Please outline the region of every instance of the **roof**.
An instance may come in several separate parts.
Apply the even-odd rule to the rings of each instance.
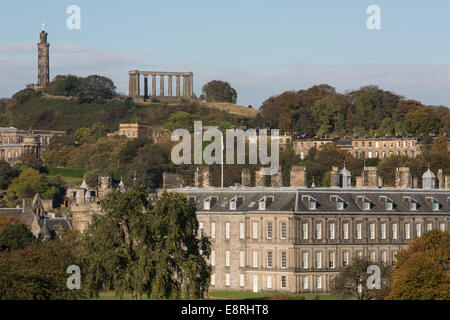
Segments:
[[[215,188],[197,188],[187,187],[185,188],[168,189],[169,191],[184,193],[196,202],[198,212],[225,213],[253,212],[258,211],[257,202],[266,196],[273,196],[273,201],[267,204],[266,212],[294,212],[298,214],[332,213],[337,214],[397,214],[402,213],[407,214],[418,213],[441,214],[450,214],[450,189],[437,189],[433,190],[419,189],[384,188],[323,188],[269,187],[243,187]],[[242,201],[237,204],[236,210],[231,210],[229,204],[230,200],[236,197],[242,197]],[[214,197],[209,210],[204,210],[203,201],[211,198]],[[336,202],[337,200],[346,202],[343,210],[337,210]],[[309,199],[317,202],[317,209],[309,209]],[[411,212],[409,202],[417,202],[417,209]],[[363,210],[363,201],[370,202],[370,210]],[[439,211],[433,211],[432,202],[439,202]],[[387,210],[386,201],[393,202],[393,210]]]

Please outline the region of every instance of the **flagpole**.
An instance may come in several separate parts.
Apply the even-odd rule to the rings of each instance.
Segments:
[[[223,188],[224,169],[224,144],[223,137],[223,133],[221,130],[221,141],[222,143],[221,154],[222,161],[221,166],[221,188]]]

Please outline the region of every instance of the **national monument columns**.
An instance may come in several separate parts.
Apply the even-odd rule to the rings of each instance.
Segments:
[[[128,97],[137,98],[143,97],[145,100],[149,98],[149,82],[147,78],[152,77],[151,86],[151,97],[173,97],[173,77],[176,76],[176,83],[175,96],[178,97],[182,96],[189,98],[194,96],[193,87],[193,72],[157,72],[133,70],[129,72],[129,88]],[[141,95],[140,88],[140,75],[143,75],[144,81],[144,91]],[[157,95],[157,77],[159,77],[159,95]],[[182,92],[180,92],[181,82],[181,76],[183,79],[183,84]],[[166,96],[165,88],[166,78],[167,80],[167,86],[168,90]]]

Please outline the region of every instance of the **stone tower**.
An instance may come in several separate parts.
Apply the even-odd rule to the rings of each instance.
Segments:
[[[43,29],[40,35],[40,43],[38,43],[38,86],[42,87],[46,87],[49,83],[49,48],[50,44],[47,43],[47,39],[48,33]]]

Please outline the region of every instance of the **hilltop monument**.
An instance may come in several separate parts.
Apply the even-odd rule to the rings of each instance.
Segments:
[[[40,34],[40,41],[38,44],[38,87],[44,87],[48,86],[49,82],[49,48],[50,44],[47,42],[47,38],[48,34],[45,30],[45,24],[42,25],[42,30]]]

